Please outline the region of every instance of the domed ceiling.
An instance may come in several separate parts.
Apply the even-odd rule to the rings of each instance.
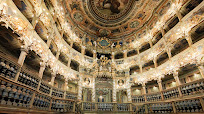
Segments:
[[[86,38],[93,41],[97,41],[99,37],[105,37],[109,39],[109,40],[113,42],[122,41],[120,40],[125,41],[135,35],[138,31],[142,31],[142,32],[147,29],[146,25],[150,23],[151,18],[157,13],[158,13],[157,9],[162,8],[158,6],[168,5],[166,3],[170,1],[158,0],[66,0],[63,4],[66,9],[68,14],[67,17],[70,22],[74,26],[78,26],[75,30],[76,34],[80,37],[83,37],[85,33]],[[157,21],[157,18],[153,19]],[[170,5],[169,3],[168,6]]]

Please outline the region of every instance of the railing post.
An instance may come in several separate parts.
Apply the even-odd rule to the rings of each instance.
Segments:
[[[32,108],[35,96],[35,92],[34,92],[31,99],[29,106],[30,110]]]
[[[132,104],[130,102],[129,106],[130,104],[130,108],[129,111],[132,112],[133,111],[132,108]]]
[[[53,88],[51,86],[49,96],[52,96],[52,92]]]
[[[64,91],[63,99],[66,99],[66,91]]]
[[[114,103],[114,111],[117,112],[118,111],[117,108],[117,103]]]
[[[40,79],[38,85],[38,86],[36,90],[37,91],[39,91],[41,83],[42,83],[42,79]]]
[[[75,112],[75,111],[76,105],[75,107],[76,103],[74,100],[73,109],[74,114]]]
[[[203,98],[199,98],[203,111],[204,111],[204,102]]]
[[[145,106],[145,114],[148,114],[149,110],[148,112],[148,108],[147,104],[143,105]]]
[[[52,98],[51,98],[49,107],[49,111],[51,111],[52,103]]]
[[[174,102],[172,102],[173,112],[176,113],[176,108]]]
[[[81,109],[83,112],[84,108],[83,110],[84,105],[83,107],[84,103],[82,101],[82,104],[81,107],[82,105]]]
[[[95,103],[95,111],[98,111],[98,103]]]
[[[145,102],[147,102],[146,90],[146,86],[144,82],[142,85],[143,89],[143,91]]]

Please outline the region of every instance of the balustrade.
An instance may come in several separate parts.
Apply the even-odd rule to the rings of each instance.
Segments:
[[[18,82],[19,82],[26,85],[36,89],[38,86],[39,80],[41,79],[37,78],[35,77],[37,76],[29,75],[32,73],[27,74],[29,73],[26,73],[26,71],[22,71],[22,73],[21,71],[19,75]]]
[[[144,96],[142,95],[140,96],[132,96],[132,102],[135,103],[140,103],[145,102]]]
[[[33,108],[41,110],[49,110],[50,103],[51,101],[51,97],[39,94],[36,94],[34,100],[33,104]]]
[[[13,106],[24,107],[29,107],[31,99],[31,97],[33,93],[33,92],[28,89],[20,87],[20,86],[15,85],[11,83],[0,79],[0,104],[5,105]]]
[[[58,89],[60,88],[53,88],[52,91],[52,96],[56,97],[63,98],[64,94],[64,91],[60,90]]]
[[[95,103],[87,102],[85,103],[83,103],[83,110],[88,111],[95,111],[96,110]]]
[[[161,99],[161,93],[155,93],[157,94],[153,94],[147,95],[147,101],[160,101]]]
[[[113,111],[114,109],[114,104],[112,103],[98,103],[98,110],[101,111]]]
[[[201,104],[199,100],[197,99],[193,99],[195,100],[188,100],[175,102],[175,105],[177,112],[184,112],[182,113],[186,112],[185,113],[189,112],[193,113],[198,112],[203,112]]]
[[[179,93],[178,88],[171,88],[173,89],[165,90],[163,93],[163,95],[165,100],[169,99],[178,98],[179,97]]]
[[[139,108],[136,113],[137,114],[144,114],[145,112],[145,105],[143,105],[140,107]]]
[[[195,94],[202,93],[204,89],[204,80],[203,79],[193,82],[182,85],[181,88],[182,95],[187,96],[187,95],[191,95]]]
[[[87,102],[83,102],[83,110],[86,111],[130,111],[130,108],[131,104],[129,103],[124,103],[120,104],[116,103],[97,103]]]
[[[0,75],[1,75],[10,79],[14,79],[17,73],[17,70],[21,67],[19,65],[11,62],[7,60],[2,57],[0,57]]]
[[[53,111],[60,112],[64,112],[64,109],[65,101],[59,100],[53,100],[52,103],[51,110]]]
[[[65,101],[65,112],[71,112],[75,110],[76,109],[73,109],[75,104],[74,103],[73,101]]]
[[[132,111],[135,112],[137,111],[137,107],[133,105],[132,106]]]
[[[121,104],[117,104],[117,111],[130,111],[130,104],[126,104],[125,103]]]
[[[160,104],[150,104],[150,112],[155,113],[173,113],[173,108],[171,103],[162,103]]]
[[[72,93],[67,91],[66,94],[66,99],[78,100],[77,99],[77,94],[76,93]]]
[[[42,82],[40,86],[39,90],[44,93],[49,94],[50,92],[51,87],[50,87],[46,84]]]
[[[73,111],[74,101],[70,101],[60,100],[52,100],[52,104],[51,109],[52,111],[61,112],[72,112]]]

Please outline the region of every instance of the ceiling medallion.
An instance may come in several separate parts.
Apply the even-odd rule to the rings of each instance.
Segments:
[[[73,15],[74,19],[78,22],[82,22],[83,21],[83,17],[81,13],[79,12],[75,12]]]
[[[104,49],[109,47],[110,45],[111,47],[111,43],[108,38],[104,37],[102,37],[98,39],[97,42],[100,47]]]

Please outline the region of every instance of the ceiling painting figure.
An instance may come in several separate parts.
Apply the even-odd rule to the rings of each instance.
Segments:
[[[123,10],[126,6],[129,0],[95,0],[96,8],[97,6],[98,10],[101,10],[99,11],[107,15],[113,15],[118,14],[123,11]]]

